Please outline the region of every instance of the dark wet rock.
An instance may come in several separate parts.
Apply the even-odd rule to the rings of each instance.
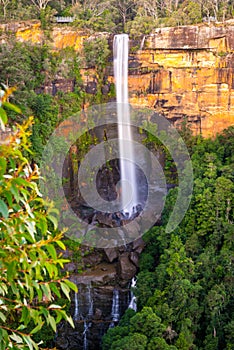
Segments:
[[[102,86],[101,91],[102,89],[102,94],[105,95],[109,93],[110,89],[110,84],[106,84]]]
[[[98,308],[96,308],[95,313],[93,318],[96,320],[100,320],[102,317],[102,310]]]
[[[132,247],[133,251],[137,252],[139,254],[142,252],[145,247],[145,243],[142,238],[141,236],[140,238],[139,238],[134,241],[133,240]]]
[[[80,291],[79,298],[79,312],[82,314],[79,320],[74,322],[75,326],[75,330],[63,322],[59,326],[58,332],[56,338],[56,349],[71,350],[83,349],[84,333],[84,324],[88,325],[88,329],[86,335],[88,346],[88,350],[96,350],[101,349],[100,345],[102,336],[108,329],[112,321],[111,311],[112,313],[113,296],[114,286],[105,286],[91,287],[91,293],[94,310],[92,317],[87,315],[90,311],[87,296],[88,289],[86,285],[78,287]],[[118,285],[119,299],[119,317],[121,317],[129,304],[129,289],[122,288]],[[73,301],[71,313],[74,307]]]
[[[97,253],[93,253],[87,256],[84,256],[83,261],[86,266],[88,265],[92,266],[94,265],[98,265],[102,260],[102,255]]]
[[[95,221],[99,223],[100,224],[104,224],[105,226],[112,227],[114,226],[114,221],[113,217],[111,213],[106,213],[98,212],[95,214],[94,221]]]
[[[139,266],[139,254],[135,252],[131,252],[129,256],[131,262],[138,268]]]
[[[68,349],[69,345],[69,342],[67,338],[65,337],[58,337],[57,341],[59,346],[59,348],[63,350]]]
[[[77,271],[77,265],[75,263],[71,262],[70,262],[66,264],[65,263],[64,270],[69,272],[73,272]]]
[[[91,81],[90,83],[89,81],[86,87],[86,92],[90,94],[96,94],[97,90],[97,83],[95,81]]]
[[[104,249],[104,252],[106,257],[108,261],[108,262],[112,263],[116,258],[117,260],[118,254],[118,252],[116,248],[108,248]]]
[[[58,252],[63,254],[63,258],[67,259],[71,259],[74,253],[72,250],[68,249],[64,250],[66,251],[58,250]]]
[[[112,283],[116,281],[117,277],[117,273],[116,269],[115,264],[113,264],[101,263],[94,268],[87,270],[82,274],[76,276],[76,284],[88,284],[92,283],[94,285],[103,285]]]
[[[140,233],[140,226],[136,220],[133,221],[132,220],[126,228],[124,226],[124,229],[125,233],[128,238],[128,239],[132,239],[133,240],[140,235],[141,231]]]
[[[122,280],[131,280],[135,275],[137,271],[136,266],[130,261],[129,257],[129,253],[125,252],[119,258],[118,265],[117,267],[119,275]]]

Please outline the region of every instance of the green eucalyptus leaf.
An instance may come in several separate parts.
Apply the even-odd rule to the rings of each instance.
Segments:
[[[19,114],[23,114],[22,113],[21,109],[17,106],[9,102],[5,102],[4,101],[3,106],[10,110],[15,112]]]
[[[8,218],[9,214],[8,208],[4,201],[0,199],[0,213],[2,213],[2,215],[4,218]]]

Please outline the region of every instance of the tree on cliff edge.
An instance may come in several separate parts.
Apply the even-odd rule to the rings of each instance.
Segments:
[[[5,20],[6,17],[6,13],[7,7],[10,3],[10,0],[0,0],[0,5],[1,5],[3,9],[3,14]]]
[[[45,10],[49,2],[53,1],[51,0],[31,0],[32,3],[36,6],[39,11],[44,10]]]

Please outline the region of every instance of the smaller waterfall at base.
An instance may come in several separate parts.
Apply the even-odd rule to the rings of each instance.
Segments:
[[[113,293],[112,310],[111,315],[112,321],[110,325],[110,328],[113,328],[115,324],[115,322],[118,322],[120,317],[120,311],[119,294],[119,290],[115,289],[114,289]]]
[[[79,318],[79,304],[78,297],[78,293],[75,293],[74,299],[74,303],[75,305],[73,318],[75,321],[79,320],[80,316]]]
[[[136,297],[134,296],[134,292],[131,290],[131,298],[128,308],[130,308],[134,310],[135,311],[137,311]],[[133,277],[131,283],[131,289],[133,288],[135,288],[136,284],[136,279],[137,278]]]
[[[87,304],[89,308],[88,311],[88,317],[92,317],[93,315],[93,301],[91,291],[91,285],[88,285],[88,291]]]
[[[88,349],[87,334],[89,326],[86,320],[84,322],[84,329],[83,333],[84,337],[83,344],[83,350],[87,350]]]

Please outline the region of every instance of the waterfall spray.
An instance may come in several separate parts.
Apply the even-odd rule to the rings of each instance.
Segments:
[[[91,285],[88,285],[88,298],[87,302],[88,306],[88,316],[91,317],[93,316],[93,301],[91,293]]]

